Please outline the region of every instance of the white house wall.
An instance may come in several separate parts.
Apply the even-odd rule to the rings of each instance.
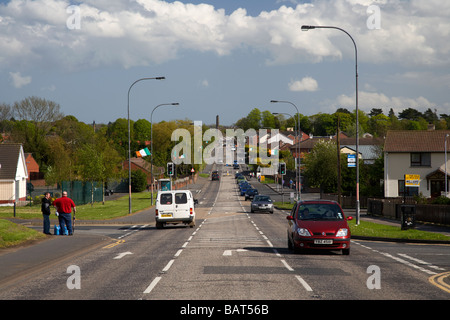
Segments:
[[[420,175],[420,181],[419,194],[421,193],[426,197],[430,197],[431,193],[430,187],[427,184],[426,176],[439,168],[444,172],[444,153],[431,153],[431,167],[410,167],[410,153],[389,153],[385,153],[385,197],[399,197],[398,180],[404,180],[404,174],[416,174]],[[447,170],[450,171],[450,160],[447,163]]]

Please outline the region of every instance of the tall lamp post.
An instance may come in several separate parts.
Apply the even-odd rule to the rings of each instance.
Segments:
[[[444,142],[445,156],[445,175],[445,197],[448,197],[448,189],[447,166],[447,139],[450,135],[449,133],[445,134]]]
[[[163,80],[166,78],[164,77],[155,77],[151,78],[142,78],[137,80],[132,83],[128,90],[127,106],[128,124],[128,169],[129,173],[128,176],[129,198],[129,213],[130,215],[132,210],[131,203],[131,145],[130,124],[130,92],[132,87],[138,82],[145,80]]]
[[[298,142],[297,143],[297,147],[298,163],[296,173],[296,177],[297,183],[296,187],[297,193],[297,200],[301,202],[301,180],[300,182],[301,177],[301,173],[300,168],[301,164],[300,149],[301,134],[300,125],[299,110],[295,104],[291,102],[287,101],[272,100],[269,102],[274,103],[286,103],[290,104],[295,107],[295,108],[297,112],[297,124],[296,129],[297,127],[297,134],[296,132]]]
[[[351,35],[348,32],[341,28],[332,26],[320,26],[302,25],[301,28],[302,31],[306,31],[314,29],[336,29],[341,31],[348,35],[353,43],[355,51],[355,70],[356,92],[355,94],[356,98],[355,104],[356,108],[356,225],[360,224],[359,223],[360,217],[360,210],[359,187],[359,126],[358,103],[358,78],[357,47],[355,42]]]
[[[163,103],[165,104],[160,104],[153,108],[152,112],[151,113],[151,205],[153,205],[153,162],[153,123],[152,116],[153,118],[153,113],[158,107],[162,106],[166,106],[170,105],[177,106],[180,104],[178,103]]]
[[[287,113],[280,113],[274,112],[271,114],[276,115],[286,115],[294,119],[294,128],[297,136],[297,120],[296,122],[295,117]],[[298,151],[298,146],[296,146],[296,150]],[[295,156],[294,158],[294,163],[295,161]],[[296,175],[297,177],[297,172]],[[295,142],[294,143],[295,145]],[[283,187],[282,188],[283,190]]]

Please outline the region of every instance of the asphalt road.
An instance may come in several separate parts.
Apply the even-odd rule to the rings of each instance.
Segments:
[[[282,300],[320,301],[325,300],[420,300],[433,301],[450,299],[450,246],[352,240],[350,256],[345,256],[336,251],[316,252],[296,254],[287,250],[286,231],[286,213],[276,210],[274,214],[249,212],[250,203],[238,195],[233,170],[221,169],[221,181],[208,181],[193,192],[200,203],[196,209],[197,225],[193,228],[177,226],[156,230],[151,209],[143,214],[145,223],[118,225],[78,225],[74,237],[55,237],[46,241],[47,250],[40,249],[39,256],[33,256],[33,247],[0,253],[0,300],[165,300],[197,301],[189,307],[200,306],[199,301],[245,301],[252,300],[265,301],[267,308],[274,308],[267,301]],[[183,303],[170,311],[181,314],[190,310]],[[216,315],[226,315],[225,306],[214,306]],[[270,192],[266,186],[256,184],[262,193]],[[207,309],[193,309],[189,312],[207,312]],[[261,315],[265,307],[258,306]]]

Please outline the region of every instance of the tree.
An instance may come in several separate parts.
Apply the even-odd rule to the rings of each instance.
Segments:
[[[106,131],[107,138],[113,142],[115,147],[121,156],[128,159],[128,120],[123,118],[118,118],[114,123],[108,124],[108,127]],[[134,127],[133,121],[130,120],[130,134],[133,138],[134,131],[133,127]],[[130,144],[131,146],[131,151],[137,150],[138,146],[133,140]]]
[[[48,101],[45,99],[33,96],[24,99],[19,102],[15,102],[13,106],[13,110],[15,117],[19,120],[27,120],[41,125],[44,127],[49,127],[51,123],[62,118],[63,115],[60,111],[60,105],[52,101]]]
[[[131,172],[131,186],[132,192],[141,192],[145,190],[147,185],[147,178],[145,173],[140,170],[135,170]]]
[[[304,170],[304,174],[312,187],[318,187],[325,192],[332,192],[336,190],[337,178],[337,159],[336,144],[333,140],[319,140],[310,153],[306,155],[303,162]]]
[[[35,159],[39,165],[45,164],[47,162],[47,158],[45,138],[50,132],[54,122],[62,117],[62,113],[60,111],[60,107],[57,103],[33,96],[26,98],[19,102],[15,102],[12,109],[14,115],[17,120],[14,124],[11,136],[13,141],[23,143],[24,150],[29,153],[33,153]]]
[[[145,141],[150,141],[151,139],[151,124],[148,120],[144,119],[139,119],[133,124],[134,134],[134,139],[138,142],[140,146],[144,146],[145,145]]]
[[[261,119],[262,121],[261,111],[257,108],[253,108],[255,109],[251,110],[247,117],[249,127],[244,130],[246,130],[250,128],[257,130],[261,128]]]
[[[275,117],[271,112],[266,110],[262,112],[262,127],[269,128],[275,128]]]
[[[77,172],[82,181],[91,183],[91,205],[93,205],[94,187],[94,183],[98,181],[106,181],[106,172],[105,167],[103,163],[103,154],[98,152],[93,144],[85,144],[77,150]]]
[[[412,108],[408,108],[399,113],[399,119],[413,120],[418,121],[421,116],[423,119],[423,114],[417,110]]]

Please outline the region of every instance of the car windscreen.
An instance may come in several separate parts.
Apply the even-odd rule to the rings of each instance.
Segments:
[[[255,196],[254,201],[269,202],[271,202],[271,200],[269,196]]]
[[[303,204],[299,205],[297,213],[297,219],[302,220],[342,220],[344,217],[342,212],[340,208],[337,204],[328,203],[324,204],[320,203],[321,204]]]
[[[170,193],[162,193],[160,196],[160,204],[165,205],[173,204],[172,203],[172,194]]]
[[[187,202],[187,194],[185,193],[176,193],[175,196],[175,203],[178,204],[186,204]]]

